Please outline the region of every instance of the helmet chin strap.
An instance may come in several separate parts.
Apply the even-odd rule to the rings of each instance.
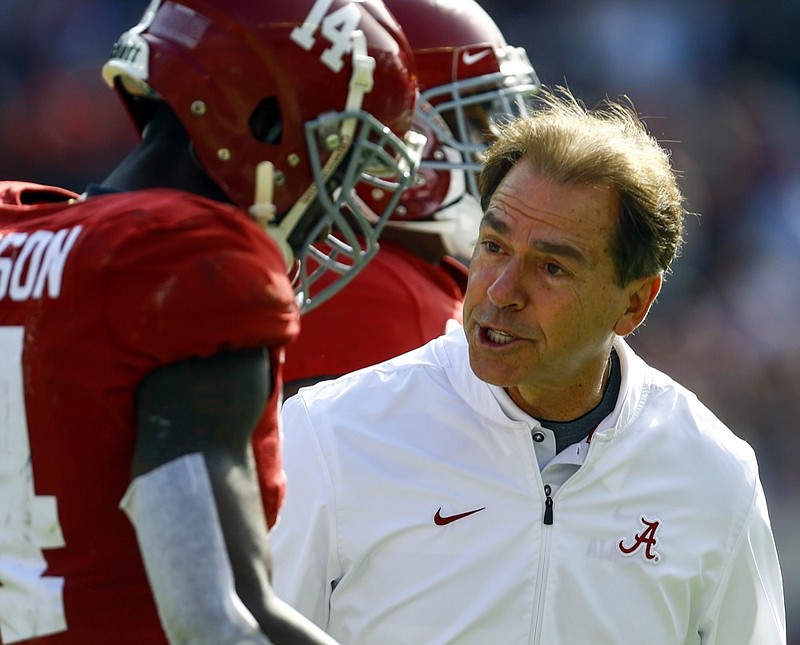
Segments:
[[[313,181],[279,223],[275,224],[276,209],[272,201],[274,181],[274,167],[269,161],[262,161],[256,166],[255,189],[255,201],[249,211],[276,241],[281,249],[288,269],[294,264],[295,255],[288,242],[289,236],[299,222],[318,192],[317,183]],[[361,108],[364,96],[373,89],[375,61],[367,52],[366,38],[361,30],[353,33],[352,73],[345,105],[345,112],[358,112]],[[330,156],[321,170],[322,183],[326,183],[344,159],[352,143],[357,125],[357,118],[347,118],[342,120],[339,132],[339,141],[337,147],[331,151]]]
[[[259,223],[274,240],[280,249],[288,270],[294,264],[294,254],[285,238],[275,234],[275,228],[271,223],[275,220],[276,208],[273,202],[274,180],[274,166],[270,161],[264,160],[257,164],[255,172],[255,199],[249,210],[250,215]]]

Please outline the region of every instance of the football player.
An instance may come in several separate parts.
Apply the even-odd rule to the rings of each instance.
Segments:
[[[285,395],[292,395],[301,386],[367,366],[417,347],[461,322],[461,312],[467,276],[464,264],[471,254],[481,216],[477,178],[483,151],[494,138],[496,120],[525,112],[540,83],[523,48],[509,46],[494,21],[474,0],[386,0],[386,5],[399,22],[414,52],[422,99],[417,106],[414,127],[427,136],[422,163],[412,186],[402,194],[400,205],[393,212],[381,238],[381,249],[372,263],[339,296],[303,318],[303,333],[287,350]],[[374,187],[358,192],[374,208],[384,209],[393,195]],[[366,305],[369,311],[359,315]]]
[[[333,642],[281,602],[271,590],[268,532],[283,498],[284,483],[279,456],[278,410],[284,345],[298,333],[299,314],[338,291],[376,252],[376,236],[414,172],[420,139],[409,131],[417,93],[412,52],[381,0],[301,0],[253,3],[242,0],[152,0],[139,23],[120,37],[103,69],[104,80],[117,91],[141,136],[141,142],[104,180],[78,195],[62,189],[18,182],[0,183],[0,634],[0,643],[278,643]],[[383,208],[363,209],[355,191],[361,182],[390,195]],[[324,256],[310,244],[327,238],[332,242]],[[312,290],[315,281],[330,271],[335,278]]]

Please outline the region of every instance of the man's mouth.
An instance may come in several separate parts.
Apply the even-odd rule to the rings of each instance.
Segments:
[[[493,343],[502,345],[510,343],[515,337],[511,335],[501,331],[490,328],[485,328],[485,333],[487,340]]]

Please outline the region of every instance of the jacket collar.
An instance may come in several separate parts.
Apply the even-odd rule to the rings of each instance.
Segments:
[[[453,388],[478,416],[483,417],[493,426],[522,426],[529,429],[538,422],[518,408],[512,419],[503,410],[500,401],[504,401],[504,405],[513,404],[502,388],[489,384],[478,379],[470,367],[467,341],[463,328],[459,327],[436,340],[432,348],[446,371]],[[622,337],[616,339],[615,345],[620,361],[622,376],[619,396],[613,412],[600,423],[593,435],[593,440],[610,440],[623,431],[635,420],[643,406],[649,390],[647,382],[647,366]]]

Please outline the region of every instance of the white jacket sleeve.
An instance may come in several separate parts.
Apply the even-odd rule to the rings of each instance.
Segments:
[[[285,501],[270,535],[273,554],[273,586],[278,596],[322,628],[327,629],[329,614],[329,604],[332,588],[341,575],[337,553],[332,482],[314,429],[301,397],[295,396],[287,400],[282,409],[281,420],[283,431],[283,462],[287,477],[287,489]]]
[[[787,641],[785,611],[782,578],[762,485],[757,480],[753,502],[746,524],[734,547],[719,589],[701,624],[701,636],[703,645],[785,645]]]

